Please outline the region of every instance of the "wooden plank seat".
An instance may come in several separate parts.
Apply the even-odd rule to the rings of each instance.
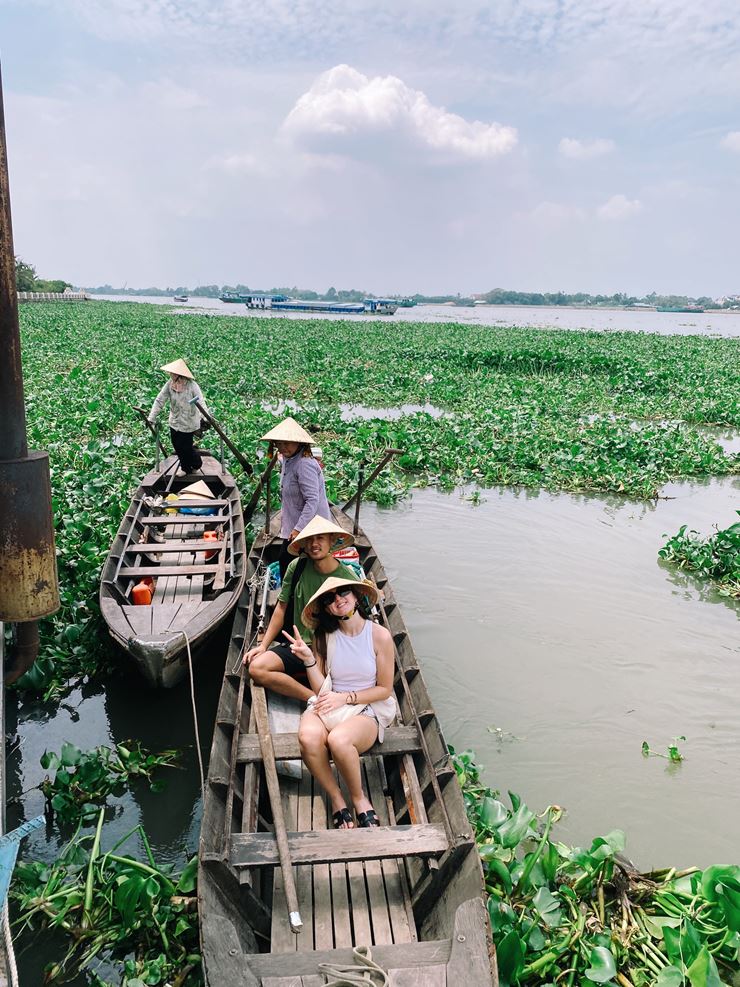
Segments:
[[[197,516],[192,515],[186,516],[157,516],[140,518],[139,521],[142,525],[158,525],[162,526],[175,525],[196,525],[216,523],[222,523],[229,520],[230,514],[205,515]]]
[[[401,754],[418,752],[421,748],[417,728],[413,726],[394,726],[386,729],[382,745],[376,744],[365,753],[364,757],[378,755]],[[301,757],[297,733],[279,733],[272,736],[276,760],[293,760]],[[260,762],[262,758],[258,734],[242,734],[238,740],[237,763],[251,763]]]
[[[209,564],[189,564],[165,566],[155,566],[121,567],[119,574],[120,578],[140,578],[146,576],[189,576],[214,574],[218,561],[214,558],[213,562]],[[214,543],[207,543],[211,550]]]
[[[364,829],[288,832],[288,839],[293,864],[311,864],[411,856],[439,856],[448,849],[448,842],[443,825],[427,823],[401,826],[383,826]],[[230,847],[230,864],[235,867],[254,867],[279,865],[276,839],[272,833],[259,832],[251,834],[239,834],[232,836]]]
[[[168,539],[164,542],[141,543],[127,547],[126,552],[137,553],[161,553],[192,552],[204,550],[216,552],[221,547],[221,540],[204,540],[200,539],[184,540]]]
[[[161,508],[167,510],[185,508],[220,507],[229,506],[230,501],[221,499],[208,499],[184,498],[182,499],[163,501]],[[193,518],[203,517],[207,517],[210,515],[192,515]]]

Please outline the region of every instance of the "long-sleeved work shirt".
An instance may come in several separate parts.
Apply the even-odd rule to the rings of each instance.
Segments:
[[[299,451],[291,457],[283,460],[281,471],[281,537],[287,539],[294,529],[300,531],[314,516],[319,515],[329,520],[331,516],[325,488],[323,472],[315,458],[305,456]]]
[[[201,425],[201,415],[195,405],[190,403],[193,398],[197,399],[207,411],[209,410],[199,386],[194,380],[187,379],[181,391],[171,390],[171,380],[167,381],[156,398],[149,414],[149,421],[154,422],[168,400],[170,404],[169,425],[172,429],[181,432],[195,432]]]

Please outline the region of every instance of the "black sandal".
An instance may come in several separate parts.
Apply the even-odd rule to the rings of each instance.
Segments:
[[[349,809],[345,806],[333,813],[332,818],[334,829],[347,828],[354,828],[353,818]],[[343,826],[343,824],[353,824],[350,826]]]
[[[358,824],[360,828],[365,828],[380,827],[380,823],[374,809],[370,808],[365,812],[358,813],[357,818]]]

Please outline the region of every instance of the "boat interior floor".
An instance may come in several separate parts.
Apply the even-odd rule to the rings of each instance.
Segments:
[[[301,916],[304,926],[300,934],[291,933],[280,867],[275,868],[272,907],[272,952],[283,952],[334,949],[353,946],[411,942],[417,938],[403,860],[396,857],[297,865],[294,870]],[[333,830],[330,807],[322,788],[305,768],[300,781],[281,777],[281,794],[288,832],[297,832]],[[389,812],[382,786],[379,757],[363,758],[363,771],[366,790],[377,812],[382,826],[390,825]],[[365,831],[342,830],[347,837],[360,837]]]

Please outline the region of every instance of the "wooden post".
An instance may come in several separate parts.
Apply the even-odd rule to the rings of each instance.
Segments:
[[[392,457],[402,455],[404,451],[399,449],[387,449],[383,458],[367,480],[359,485],[356,493],[343,505],[342,510],[347,512],[356,499],[361,498],[364,492],[385,467]]]
[[[205,420],[211,425],[222,440],[234,455],[244,471],[248,476],[252,475],[254,471],[252,466],[246,459],[237,447],[232,443],[219,424],[209,413],[197,399],[192,399],[189,403],[194,404]]]
[[[273,819],[274,831],[283,878],[291,930],[295,933],[300,933],[303,925],[301,918],[287,834],[285,819],[283,812],[272,737],[270,733],[266,698],[264,688],[251,681],[250,685],[253,705]]]
[[[260,478],[249,502],[243,511],[243,516],[245,524],[250,520],[256,509],[261,491],[264,484],[268,482],[273,468],[277,459],[275,454],[271,459],[267,467]]]

